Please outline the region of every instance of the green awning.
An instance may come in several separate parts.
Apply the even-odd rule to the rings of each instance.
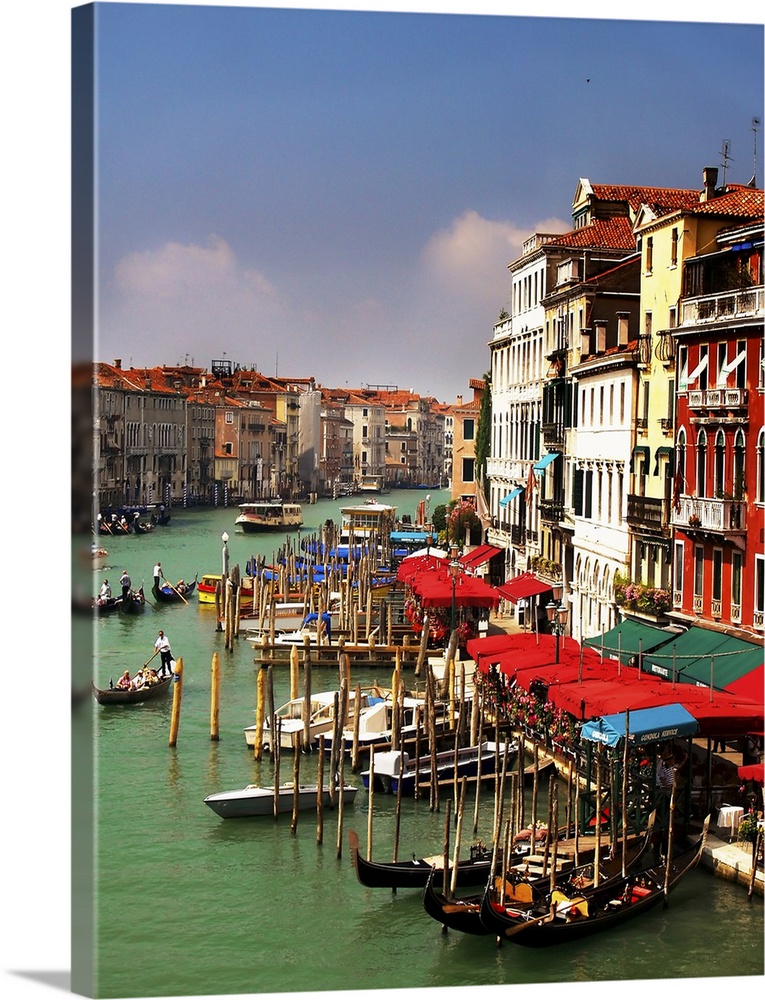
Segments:
[[[603,650],[603,655],[619,660],[623,665],[627,665],[633,656],[637,657],[641,650],[644,657],[647,653],[660,647],[665,643],[677,638],[677,633],[664,630],[654,626],[629,619],[625,620],[602,635],[588,638],[583,641],[583,645],[592,647],[597,651]]]
[[[650,464],[650,447],[646,446],[634,446],[632,452],[630,463],[630,471],[631,473],[635,471],[635,457],[638,456],[643,457],[646,474],[648,473],[648,468]]]
[[[694,626],[663,646],[658,654],[652,653],[648,658],[644,658],[644,669],[663,677],[693,684],[702,684],[720,689],[755,669],[763,662],[763,648],[761,644],[750,643],[722,633]]]

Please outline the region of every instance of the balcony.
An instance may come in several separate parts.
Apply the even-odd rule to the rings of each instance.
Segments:
[[[546,523],[559,523],[563,518],[563,501],[539,499],[538,504],[538,511],[540,519]]]
[[[691,412],[690,421],[695,424],[708,424],[737,422],[747,415],[748,409],[748,391],[743,388],[716,388],[701,390],[689,390],[688,395],[688,408]]]
[[[682,304],[682,326],[694,326],[715,323],[722,323],[735,318],[740,318],[761,316],[765,310],[765,291],[763,286],[685,299]]]
[[[547,422],[542,424],[542,434],[545,445],[548,450],[553,450],[557,447],[562,450],[564,442],[564,426],[562,422]]]
[[[668,502],[661,498],[632,494],[628,494],[627,509],[627,522],[631,527],[653,533],[667,534],[669,529]]]
[[[730,537],[739,548],[746,536],[746,504],[739,500],[716,498],[701,498],[681,495],[678,508],[673,511],[672,526],[688,533],[709,533],[720,534]]]

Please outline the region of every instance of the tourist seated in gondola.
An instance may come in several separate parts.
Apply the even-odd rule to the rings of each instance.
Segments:
[[[141,668],[132,680],[131,686],[135,691],[145,686],[145,676],[143,668]]]
[[[129,670],[125,670],[119,679],[117,683],[117,688],[122,689],[130,689],[131,685],[131,681],[130,674]]]
[[[103,604],[107,602],[111,597],[111,589],[107,579],[105,579],[100,589],[99,594],[97,599],[99,604]]]

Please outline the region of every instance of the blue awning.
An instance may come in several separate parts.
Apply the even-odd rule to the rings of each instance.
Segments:
[[[500,500],[500,506],[507,506],[509,502],[519,495],[524,491],[524,487],[519,487],[515,488],[509,493]]]
[[[542,471],[546,469],[548,465],[552,463],[555,459],[559,457],[559,453],[551,452],[541,458],[533,467],[535,471]]]
[[[680,703],[674,703],[663,706],[637,710],[629,713],[629,726],[630,738],[635,744],[652,743],[684,735],[692,735],[698,731],[698,722]],[[619,713],[588,722],[582,727],[581,734],[583,738],[615,748],[626,733],[627,713]]]

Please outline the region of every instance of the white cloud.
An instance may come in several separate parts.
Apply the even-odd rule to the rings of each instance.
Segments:
[[[435,285],[453,296],[463,297],[469,302],[494,305],[505,298],[508,280],[507,265],[520,255],[523,241],[535,231],[562,232],[571,227],[561,220],[549,219],[531,229],[519,226],[510,220],[495,221],[484,218],[474,210],[466,210],[462,215],[454,219],[448,227],[435,233],[426,244],[422,253],[422,262],[425,274]]]

